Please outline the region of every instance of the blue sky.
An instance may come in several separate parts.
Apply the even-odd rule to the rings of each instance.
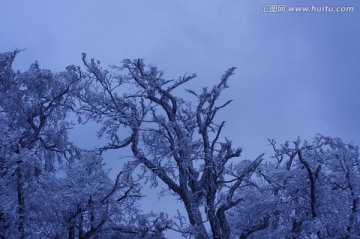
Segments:
[[[164,70],[167,77],[175,78],[184,74],[197,73],[198,77],[189,87],[197,89],[215,84],[225,70],[233,66],[238,67],[230,82],[230,88],[222,98],[235,100],[219,117],[227,121],[226,136],[233,140],[234,144],[243,147],[245,158],[253,158],[263,152],[269,152],[266,139],[275,138],[280,142],[294,139],[299,136],[304,139],[310,139],[318,133],[342,138],[360,144],[360,11],[359,0],[206,0],[181,0],[167,1],[163,0],[109,1],[42,1],[0,1],[0,51],[6,51],[27,48],[17,59],[16,68],[25,69],[37,59],[42,67],[60,71],[70,64],[81,65],[81,52],[87,52],[88,56],[99,59],[104,65],[120,63],[123,58],[145,58],[147,63],[153,64]],[[261,8],[263,4],[309,5],[355,6],[354,13],[262,13]],[[94,143],[88,141],[94,133],[88,128],[81,128],[76,135],[75,139],[84,145]],[[114,158],[109,160],[109,164],[116,165]]]

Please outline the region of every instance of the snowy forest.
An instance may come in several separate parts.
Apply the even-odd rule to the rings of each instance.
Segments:
[[[175,232],[182,238],[206,239],[305,238],[317,239],[326,238],[360,238],[359,196],[360,192],[360,172],[358,147],[341,139],[318,134],[308,141],[298,138],[284,142],[268,141],[272,151],[271,155],[260,153],[252,160],[242,159],[242,149],[223,134],[226,123],[218,119],[219,112],[226,107],[231,107],[231,99],[227,99],[224,93],[231,83],[235,68],[228,68],[215,86],[206,86],[199,92],[188,88],[186,84],[195,79],[197,75],[185,75],[175,80],[165,79],[163,71],[141,59],[123,60],[121,65],[108,67],[83,54],[83,66],[69,65],[64,71],[56,72],[43,68],[36,62],[23,72],[13,69],[12,65],[21,51],[0,53],[0,191],[0,238],[107,239],[113,238],[128,239],[165,239],[169,231]],[[174,202],[181,202],[185,209],[177,215],[170,215],[165,212],[155,213],[140,206],[148,200],[143,193],[145,188],[163,187],[163,192],[172,196]],[[84,125],[92,123],[98,125],[98,147],[91,150],[81,148],[69,139],[69,134],[75,124]],[[120,156],[125,148],[132,152],[132,159],[125,159],[122,169],[113,180],[104,166],[103,153],[113,150]]]

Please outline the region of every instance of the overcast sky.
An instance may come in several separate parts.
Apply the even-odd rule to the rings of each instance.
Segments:
[[[318,133],[341,138],[360,144],[360,4],[358,0],[185,0],[81,1],[37,1],[0,0],[0,51],[8,51],[27,48],[17,59],[16,68],[25,69],[36,60],[45,68],[60,71],[70,64],[81,65],[81,53],[86,52],[88,56],[99,59],[104,65],[120,63],[123,58],[145,58],[147,62],[164,69],[166,77],[174,78],[185,74],[197,73],[198,79],[190,85],[196,89],[215,84],[226,69],[233,66],[237,67],[236,74],[231,78],[230,88],[222,98],[235,100],[220,116],[227,121],[226,137],[233,139],[234,144],[243,147],[245,158],[253,158],[263,152],[268,152],[267,139],[274,138],[281,142],[287,139],[292,140],[299,136],[304,139],[310,139]],[[355,6],[354,13],[261,13],[263,4],[281,4],[288,6],[324,6]],[[89,145],[84,136],[92,133],[83,128],[75,139]]]

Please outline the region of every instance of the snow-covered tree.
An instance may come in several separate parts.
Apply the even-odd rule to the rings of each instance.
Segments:
[[[142,196],[140,193],[140,185],[134,181],[131,175],[133,168],[130,163],[118,174],[114,182],[109,178],[108,173],[104,170],[102,158],[93,152],[82,152],[80,158],[62,166],[58,170],[57,176],[53,175],[52,178],[48,178],[35,193],[34,197],[47,197],[42,205],[36,204],[40,208],[33,210],[32,227],[32,233],[37,232],[36,238],[64,238],[73,239],[77,238],[81,239],[92,238],[110,238],[114,237],[123,231],[135,233],[142,231],[135,226],[144,216],[140,210],[137,203]],[[144,236],[150,234],[150,232],[143,232]]]
[[[302,141],[286,142],[278,146],[274,140],[269,141],[274,153],[272,158],[263,161],[263,154],[254,160],[233,160],[240,156],[242,149],[234,147],[229,139],[221,135],[226,122],[217,122],[217,114],[232,101],[221,102],[220,96],[227,87],[229,78],[235,70],[231,67],[221,78],[219,83],[211,88],[204,88],[199,94],[193,90],[186,90],[191,101],[177,94],[195,75],[181,77],[177,80],[164,80],[163,72],[152,66],[146,66],[142,60],[125,60],[121,66],[108,70],[101,67],[99,61],[83,59],[86,71],[74,66],[67,67],[65,71],[56,73],[40,68],[36,62],[25,72],[13,71],[12,64],[19,51],[0,53],[0,238],[65,238],[70,239],[101,238],[146,239],[165,238],[164,231],[171,229],[181,233],[184,237],[200,239],[303,238],[360,238],[359,196],[360,192],[360,172],[358,148],[339,139],[318,135],[312,142]],[[141,184],[146,178],[156,187],[160,179],[166,190],[183,203],[187,214],[187,220],[180,214],[171,220],[165,213],[144,213],[139,208],[140,200],[146,200],[141,193]],[[81,150],[69,140],[67,134],[72,125],[68,116],[69,112],[77,113],[80,124],[94,120],[101,126],[98,132],[99,138],[103,137],[108,141],[96,150]],[[125,163],[115,180],[111,180],[103,165],[102,152],[121,148],[130,147],[134,159]]]
[[[27,234],[27,209],[29,201],[27,197],[35,187],[33,183],[37,176],[43,171],[52,172],[57,159],[67,151],[70,146],[67,140],[66,129],[70,126],[64,119],[67,113],[74,105],[74,96],[73,92],[77,91],[78,83],[80,79],[74,67],[69,67],[67,71],[55,74],[48,70],[41,69],[37,63],[32,64],[28,71],[21,73],[12,70],[12,64],[19,51],[0,53],[0,129],[1,144],[0,148],[2,196],[1,195],[4,218],[8,226],[6,235],[11,235],[11,237],[24,238]]]
[[[352,144],[345,144],[340,139],[318,135],[311,143],[304,141],[297,140],[292,143],[286,142],[278,148],[274,140],[269,140],[274,150],[274,161],[268,161],[257,169],[256,188],[248,193],[238,192],[244,200],[230,213],[234,233],[239,230],[243,238],[354,238],[360,237],[359,224],[359,201],[360,189],[359,185],[360,179],[359,157],[358,148]],[[235,233],[232,238],[239,238]]]
[[[82,87],[81,82],[81,72],[78,67],[70,66],[64,72],[53,73],[49,70],[41,69],[37,63],[32,64],[29,70],[22,72],[13,71],[12,64],[19,51],[0,54],[0,195],[0,238],[66,238],[70,239],[103,238],[162,238],[164,230],[170,227],[171,222],[165,214],[144,214],[139,208],[137,203],[142,197],[139,183],[131,177],[134,169],[133,162],[127,162],[113,182],[103,167],[103,162],[97,150],[89,151],[81,150],[69,141],[67,134],[72,125],[69,122],[68,113],[76,108],[76,98]]]
[[[195,78],[195,75],[181,77],[177,80],[167,80],[163,78],[163,72],[152,66],[146,66],[142,60],[125,60],[121,67],[114,67],[111,71],[101,68],[100,63],[92,59],[89,63],[84,53],[83,60],[88,72],[82,75],[88,80],[88,87],[81,93],[81,117],[85,114],[88,120],[93,120],[103,125],[99,132],[99,136],[106,136],[108,143],[102,150],[116,149],[130,146],[136,160],[154,175],[152,183],[156,185],[158,179],[162,180],[168,189],[172,193],[182,201],[186,209],[190,227],[182,229],[184,233],[199,238],[230,238],[230,229],[225,213],[241,201],[233,195],[235,191],[247,181],[262,160],[262,155],[247,165],[243,170],[237,171],[230,167],[229,160],[240,156],[241,148],[234,148],[230,140],[224,139],[221,134],[226,122],[216,122],[217,113],[232,101],[218,104],[219,96],[228,86],[228,80],[236,68],[230,68],[221,78],[219,83],[210,89],[204,88],[202,92],[198,93],[188,89],[189,96],[193,96],[197,103],[194,107],[190,101],[176,95],[178,88]],[[206,227],[207,221],[209,225],[210,233]],[[126,131],[120,131],[124,127]]]

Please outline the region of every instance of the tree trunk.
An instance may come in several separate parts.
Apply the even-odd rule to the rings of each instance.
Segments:
[[[308,162],[304,160],[301,150],[298,150],[299,161],[303,164],[307,172],[310,183],[310,203],[312,219],[315,220],[317,216],[317,198],[316,179],[315,174],[311,168]]]
[[[354,226],[353,226],[357,216],[358,204],[359,200],[358,198],[351,182],[349,173],[347,173],[346,176],[348,180],[351,194],[352,202],[351,207],[351,211],[349,221],[349,223],[346,230],[346,234],[345,239],[349,239],[352,237],[353,231]]]
[[[217,190],[215,180],[217,179],[211,178],[212,183],[209,183],[209,186],[207,190],[206,203],[207,208],[206,212],[208,219],[210,223],[211,229],[213,236],[214,239],[227,239],[226,237],[227,235],[222,234],[221,226],[216,214],[215,200],[216,196],[216,192]],[[211,174],[214,175],[214,174],[215,173]]]
[[[83,216],[81,210],[81,209],[78,205],[78,211],[80,211],[79,220],[78,236],[79,239],[83,239]]]
[[[190,196],[182,195],[181,197],[183,200],[188,216],[190,223],[194,228],[196,231],[195,239],[209,239],[204,225],[199,207],[199,204],[195,203],[193,198],[190,194]]]
[[[75,239],[75,228],[73,224],[71,224],[70,226],[69,224],[68,233],[68,239]]]
[[[23,176],[21,166],[22,161],[18,159],[17,164],[16,174],[17,180],[17,191],[18,211],[18,230],[20,235],[19,239],[25,239],[25,202],[23,188]]]
[[[90,196],[88,202],[90,213],[90,231],[93,231],[94,229],[95,220],[95,216],[93,210],[93,203],[92,196]]]

